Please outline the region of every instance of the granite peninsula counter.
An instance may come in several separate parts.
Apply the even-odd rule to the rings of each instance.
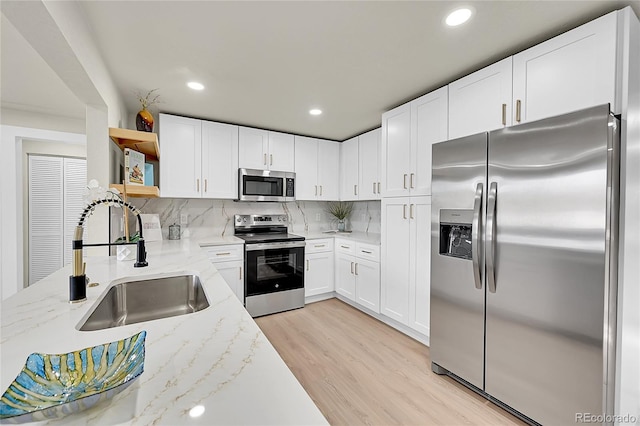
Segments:
[[[57,420],[41,423],[73,425],[89,424],[182,425],[244,424],[277,425],[293,424],[297,425],[328,424],[321,413],[195,241],[180,240],[147,243],[149,267],[133,268],[133,261],[120,262],[114,257],[87,257],[86,272],[91,281],[100,283],[98,287],[87,288],[87,302],[72,305],[68,301],[68,278],[72,268],[66,267],[2,302],[0,348],[0,392],[4,391],[20,371],[28,355],[33,352],[63,353],[125,338],[143,330],[147,331],[144,372],[133,385],[113,398],[86,411]],[[82,332],[75,329],[83,317],[113,280],[124,277],[136,277],[177,272],[190,272],[199,275],[210,303],[209,308],[190,314],[97,331]],[[191,418],[189,410],[198,404],[206,409],[200,417]]]

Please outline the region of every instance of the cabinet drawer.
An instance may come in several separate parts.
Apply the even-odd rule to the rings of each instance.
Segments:
[[[335,242],[335,252],[337,253],[341,253],[355,255],[356,253],[356,246],[355,242],[347,240],[336,239]]]
[[[333,244],[334,242],[332,238],[325,239],[318,239],[306,240],[305,253],[317,253],[322,252],[333,251]]]
[[[380,257],[380,247],[376,245],[369,244],[363,243],[356,243],[356,256],[359,258],[371,260],[379,263]]]
[[[244,247],[241,243],[237,245],[227,245],[204,247],[205,250],[210,261],[214,263],[219,262],[229,261],[236,260],[244,260]]]

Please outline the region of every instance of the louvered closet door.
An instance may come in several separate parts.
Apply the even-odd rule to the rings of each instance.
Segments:
[[[86,159],[81,159],[46,156],[29,155],[29,284],[36,282],[71,262],[71,242],[75,227],[85,204],[83,200],[86,186]]]
[[[71,264],[72,256],[71,243],[75,228],[79,220],[81,212],[85,206],[84,197],[87,179],[87,174],[86,159],[64,158],[63,177],[63,207],[64,223],[63,254],[63,265]]]
[[[32,284],[61,268],[63,264],[63,254],[61,241],[63,233],[63,159],[58,157],[34,156],[30,155],[29,162],[29,284]]]

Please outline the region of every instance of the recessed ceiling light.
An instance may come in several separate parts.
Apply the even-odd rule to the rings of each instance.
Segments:
[[[320,115],[322,114],[322,110],[318,109],[311,109],[310,111],[309,109],[309,114],[312,115]]]
[[[457,26],[462,24],[468,21],[472,14],[472,10],[469,8],[459,8],[450,13],[446,18],[445,22],[449,26]]]
[[[202,90],[204,89],[204,85],[200,84],[202,83],[194,82],[188,82],[187,85],[190,88],[194,90]]]

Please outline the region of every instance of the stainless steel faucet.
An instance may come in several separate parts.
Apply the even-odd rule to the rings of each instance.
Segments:
[[[137,244],[137,257],[134,267],[145,267],[149,265],[146,259],[146,250],[143,235],[143,228],[139,210],[128,202],[115,198],[106,198],[93,201],[86,206],[75,229],[74,236],[72,243],[73,256],[72,261],[72,269],[73,273],[70,277],[69,300],[72,304],[86,300],[86,289],[87,279],[85,271],[86,265],[83,261],[83,247],[104,246],[129,245]],[[108,205],[113,204],[119,205],[123,208],[128,208],[137,217],[139,228],[140,236],[139,240],[135,243],[124,242],[120,243],[100,243],[84,244],[83,241],[84,222],[97,206],[102,204]]]

